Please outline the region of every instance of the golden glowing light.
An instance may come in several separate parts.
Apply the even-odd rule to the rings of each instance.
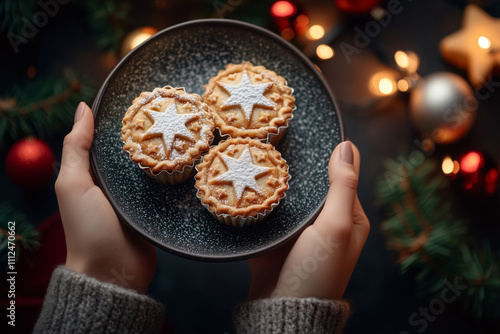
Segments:
[[[379,85],[378,86],[380,91],[383,95],[387,95],[391,94],[394,90],[394,88],[393,81],[388,78],[383,78],[379,81]]]
[[[488,38],[484,36],[480,36],[478,39],[478,44],[480,48],[485,49],[489,49],[491,46],[491,42]]]
[[[378,72],[373,75],[370,79],[369,84],[369,88],[371,92],[375,95],[379,96],[383,96],[392,94],[396,91],[397,84],[392,74],[388,72]]]
[[[442,170],[444,174],[448,175],[453,173],[454,169],[454,163],[452,159],[448,156],[447,156],[443,159],[442,164]]]
[[[121,55],[122,53],[122,57],[132,50],[158,32],[158,30],[152,27],[144,27],[133,30],[129,33],[125,38],[122,44]]]
[[[415,73],[418,69],[419,65],[419,58],[417,54],[411,51],[403,51],[399,50],[394,54],[394,58],[396,63],[399,68],[403,70],[409,74]]]
[[[131,49],[133,49],[142,43],[150,37],[152,35],[146,32],[142,32],[134,37],[131,42],[130,47],[131,45]]]
[[[322,38],[324,36],[325,32],[324,28],[320,25],[314,25],[309,28],[309,38],[315,40]]]
[[[403,51],[397,51],[394,56],[396,63],[399,67],[403,69],[407,69],[409,67],[410,61],[408,54]]]
[[[409,83],[408,81],[404,79],[400,79],[397,83],[397,85],[398,89],[402,92],[407,92],[409,89]]]
[[[333,57],[335,53],[334,54],[334,50],[329,46],[324,44],[320,44],[316,49],[316,52],[317,56],[321,59],[329,59]]]
[[[272,15],[279,18],[287,18],[292,16],[296,13],[297,9],[291,2],[287,1],[277,1],[272,5],[270,10]]]

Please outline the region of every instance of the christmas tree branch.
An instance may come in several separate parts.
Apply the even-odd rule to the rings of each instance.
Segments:
[[[0,265],[2,268],[6,268],[8,263],[8,251],[14,250],[16,255],[15,260],[18,261],[21,254],[25,251],[35,251],[40,245],[38,232],[34,227],[30,225],[25,214],[14,209],[10,203],[6,202],[2,202],[0,205]],[[14,233],[13,238],[9,238],[12,232]]]
[[[42,138],[48,136],[58,129],[71,124],[73,120],[74,111],[80,100],[89,102],[93,95],[93,89],[73,72],[68,70],[63,78],[38,78],[28,82],[24,85],[13,85],[0,99],[0,137],[1,141],[0,148],[3,148],[8,141],[12,142],[26,136],[35,135]]]
[[[493,253],[486,242],[476,239],[468,233],[468,223],[463,219],[457,219],[450,214],[453,197],[449,189],[449,180],[441,172],[438,164],[429,159],[410,173],[401,176],[402,166],[393,160],[387,164],[386,178],[377,182],[377,202],[388,211],[389,218],[380,225],[387,237],[388,247],[399,253],[398,261],[401,266],[401,272],[414,271],[417,295],[421,297],[434,295],[446,288],[446,281],[459,282],[467,287],[467,293],[463,293],[458,300],[464,309],[471,312],[479,319],[485,317],[493,318],[500,316],[500,306],[496,301],[500,300],[500,255]]]

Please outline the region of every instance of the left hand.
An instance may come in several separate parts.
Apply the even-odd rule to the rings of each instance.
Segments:
[[[111,205],[99,187],[95,185],[90,172],[89,157],[88,152],[92,143],[94,128],[94,119],[90,109],[83,101],[78,107],[75,117],[75,123],[71,132],[65,137],[60,171],[55,186],[66,239],[67,251],[66,266],[76,272],[85,274],[102,281],[116,284],[125,288],[136,290],[141,293],[146,291],[154,275],[157,262],[156,252],[153,246],[121,225]]]

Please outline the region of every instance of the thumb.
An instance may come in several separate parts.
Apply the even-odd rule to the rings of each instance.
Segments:
[[[92,178],[89,172],[89,156],[88,152],[92,143],[94,128],[94,122],[91,110],[84,102],[80,102],[75,113],[74,124],[71,132],[65,137],[63,147],[61,166],[56,184],[56,191],[60,188],[74,188],[72,190],[85,191],[94,185]]]
[[[335,234],[338,238],[350,240],[349,239],[353,224],[353,209],[357,193],[358,176],[356,169],[354,160],[355,156],[352,143],[348,141],[346,141],[339,144],[335,149],[331,156],[328,171],[330,184],[330,188],[328,192],[325,205],[314,225],[321,234],[328,235]]]

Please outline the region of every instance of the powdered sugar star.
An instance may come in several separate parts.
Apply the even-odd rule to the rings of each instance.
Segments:
[[[219,155],[226,165],[228,169],[225,173],[212,180],[215,181],[228,181],[232,182],[234,188],[238,199],[241,199],[243,192],[248,187],[260,193],[260,189],[256,181],[256,177],[270,170],[271,168],[254,165],[251,157],[249,148],[247,147],[238,159],[232,158],[224,154]]]
[[[222,104],[222,107],[241,106],[247,120],[250,121],[254,106],[257,105],[269,107],[274,107],[275,103],[264,96],[263,93],[273,84],[272,82],[261,84],[253,85],[250,81],[246,71],[245,71],[242,76],[240,83],[236,85],[232,85],[221,82],[217,83],[232,95]]]
[[[169,156],[176,137],[181,136],[188,138],[192,140],[196,140],[193,133],[187,128],[185,124],[199,115],[195,114],[178,114],[175,103],[171,103],[164,112],[159,112],[152,110],[145,110],[154,121],[153,124],[144,134],[144,136],[149,135],[159,134],[162,136],[164,147],[163,153],[168,157]]]

